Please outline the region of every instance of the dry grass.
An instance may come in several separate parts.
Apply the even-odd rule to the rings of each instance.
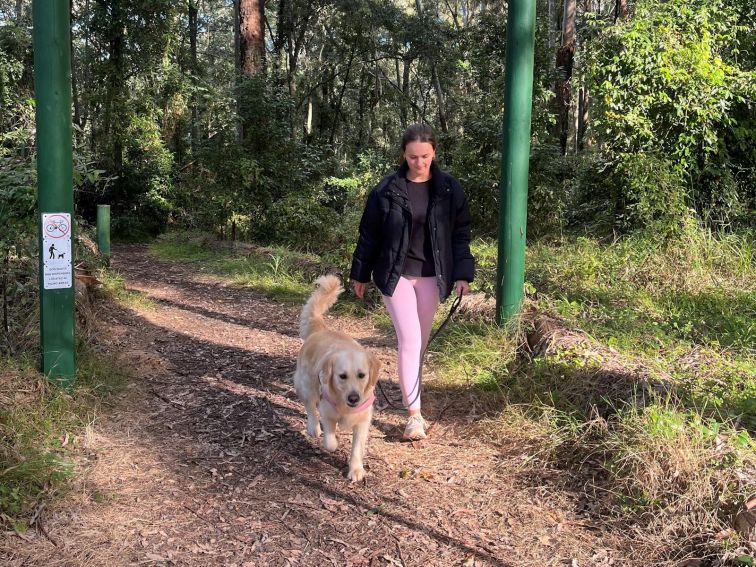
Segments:
[[[4,515],[4,523],[11,523],[20,518],[28,518],[31,509],[57,492],[75,469],[76,453],[86,427],[91,424],[111,398],[122,389],[128,379],[127,371],[110,360],[96,354],[82,343],[77,353],[77,374],[75,388],[68,392],[51,383],[35,369],[31,360],[7,359],[0,361],[0,510]],[[96,308],[87,299],[85,308],[78,310],[79,328],[80,335],[92,332],[90,318],[95,317]],[[24,529],[24,521],[20,519],[16,529]]]

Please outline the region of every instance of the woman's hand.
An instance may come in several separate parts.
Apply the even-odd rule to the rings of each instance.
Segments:
[[[462,296],[465,294],[469,294],[470,290],[469,283],[464,280],[457,280],[455,283],[455,290],[457,296]]]
[[[359,282],[355,280],[351,280],[352,286],[355,294],[358,298],[362,299],[364,298],[364,294],[366,283],[362,282]]]

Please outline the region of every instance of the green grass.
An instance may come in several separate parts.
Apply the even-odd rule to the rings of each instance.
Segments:
[[[629,360],[641,360],[657,380],[668,380],[670,376],[687,401],[698,407],[706,406],[726,416],[744,420],[752,429],[756,424],[756,287],[756,259],[753,255],[750,235],[715,238],[706,232],[693,232],[680,242],[658,244],[645,237],[629,238],[618,243],[604,244],[585,238],[573,239],[558,246],[534,245],[528,251],[529,267],[526,277],[538,293],[537,309],[560,315],[570,327],[581,330]]]
[[[184,263],[195,264],[200,272],[227,278],[238,285],[247,287],[270,298],[292,305],[302,306],[312,292],[314,280],[325,272],[319,266],[333,264],[334,258],[302,253],[279,246],[267,246],[260,252],[237,252],[212,250],[207,247],[205,238],[187,240],[185,233],[171,233],[151,243],[149,252],[160,258]],[[380,298],[375,290],[369,290],[369,302],[363,302],[350,293],[344,293],[332,309],[334,313],[356,316],[371,316],[376,313],[370,309],[370,305],[380,304]],[[392,328],[387,315],[382,321],[379,315],[375,323],[387,329]]]
[[[179,234],[154,241],[150,246],[150,251],[158,257],[186,263],[198,264],[200,271],[215,275],[227,277],[235,283],[245,286],[274,299],[287,303],[301,303],[308,297],[312,289],[313,275],[306,274],[301,266],[318,261],[313,256],[296,253],[280,247],[270,249],[270,253],[235,254],[210,250],[198,242],[184,241]]]
[[[140,310],[151,310],[155,308],[155,303],[143,293],[126,289],[124,277],[112,270],[101,270],[98,275],[105,293],[119,303],[125,306]]]
[[[69,392],[51,383],[38,373],[28,360],[0,360],[0,510],[12,524],[13,529],[23,531],[31,511],[39,502],[64,489],[67,481],[76,471],[75,456],[85,429],[125,386],[129,378],[129,372],[114,361],[82,346],[77,350],[77,373],[74,388]]]

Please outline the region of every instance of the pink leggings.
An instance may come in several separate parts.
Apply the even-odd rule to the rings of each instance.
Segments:
[[[419,410],[421,405],[418,393],[421,356],[429,338],[434,316],[439,303],[439,292],[435,277],[423,277],[401,276],[393,295],[389,297],[384,295],[383,299],[396,331],[398,343],[398,373],[405,406],[410,410]]]

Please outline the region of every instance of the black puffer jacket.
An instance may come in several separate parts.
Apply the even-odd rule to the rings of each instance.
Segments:
[[[405,162],[398,171],[387,176],[370,192],[360,225],[358,242],[353,257],[350,278],[359,282],[368,282],[372,277],[382,294],[392,296],[401,275],[409,244],[412,219],[411,205],[408,197],[406,175],[408,167]],[[427,219],[431,236],[436,275],[442,302],[450,295],[456,280],[474,281],[474,259],[470,251],[470,216],[466,197],[458,181],[440,169],[434,161],[431,166],[432,180]]]

